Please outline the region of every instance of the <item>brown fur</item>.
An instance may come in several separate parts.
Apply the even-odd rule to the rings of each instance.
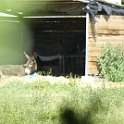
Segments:
[[[27,60],[26,64],[22,65],[1,65],[0,67],[0,71],[1,75],[6,76],[23,76],[28,75],[25,73],[25,69],[29,69],[30,71],[30,73],[27,74],[30,74],[31,74],[37,71],[37,64],[35,58],[36,60],[36,56],[37,58],[35,51],[32,56],[27,55],[25,51],[24,54],[28,61]]]

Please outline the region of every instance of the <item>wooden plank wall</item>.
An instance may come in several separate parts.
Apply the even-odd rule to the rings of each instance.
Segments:
[[[115,46],[119,44],[124,44],[124,16],[115,16],[111,15],[113,16],[102,15],[98,15],[98,17],[99,23],[96,23],[94,24],[92,19],[90,19],[89,24],[89,47],[88,51],[89,49],[88,60],[88,73],[98,73],[97,64],[97,56],[100,56],[101,54],[101,50],[104,45],[110,43]]]

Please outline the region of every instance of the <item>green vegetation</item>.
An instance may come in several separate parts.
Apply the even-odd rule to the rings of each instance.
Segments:
[[[27,81],[29,80],[11,80],[9,84],[7,84],[4,86],[0,87],[0,124],[119,124],[123,124],[124,120],[124,92],[123,88],[115,89],[107,89],[104,87],[100,89],[93,89],[90,87],[82,88],[84,87],[79,87],[71,77],[70,82],[70,83],[67,84],[63,83],[63,84],[59,82],[55,84],[50,84],[50,82],[46,81],[39,80],[30,82]]]
[[[97,58],[98,67],[101,75],[108,79],[110,81],[116,82],[120,82],[124,81],[124,51],[123,46],[119,46],[113,47],[111,45],[107,44],[107,45],[103,47],[102,54],[101,56]]]
[[[41,75],[52,75],[52,69],[51,68],[47,71],[39,71],[38,74]]]
[[[122,4],[124,5],[124,0],[122,0]]]

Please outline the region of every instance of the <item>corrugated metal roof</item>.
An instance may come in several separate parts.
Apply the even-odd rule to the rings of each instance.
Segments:
[[[57,14],[64,13],[64,12],[70,14],[80,14],[84,13],[83,9],[87,4],[88,3],[93,0],[4,0],[0,0],[0,12],[1,12],[12,15],[20,16],[24,16],[41,15],[53,15]],[[124,9],[124,6],[111,3],[107,2],[104,0],[94,0],[95,1],[96,1],[103,4],[109,5],[113,7],[117,7],[123,9]],[[8,11],[8,9],[10,10],[12,11]]]

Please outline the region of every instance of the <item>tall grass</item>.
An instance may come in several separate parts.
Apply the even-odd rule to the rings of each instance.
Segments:
[[[91,87],[83,88],[82,88],[75,84],[75,82],[71,83],[72,81],[68,84],[61,84],[59,81],[58,84],[52,84],[51,86],[50,82],[46,81],[40,81],[42,80],[31,82],[33,83],[25,83],[19,80],[15,80],[10,83],[0,88],[0,124],[119,124],[123,124],[124,120],[124,112],[123,114],[124,108],[124,92],[123,88],[115,89],[107,89],[103,87],[104,88],[98,89],[92,89]]]

